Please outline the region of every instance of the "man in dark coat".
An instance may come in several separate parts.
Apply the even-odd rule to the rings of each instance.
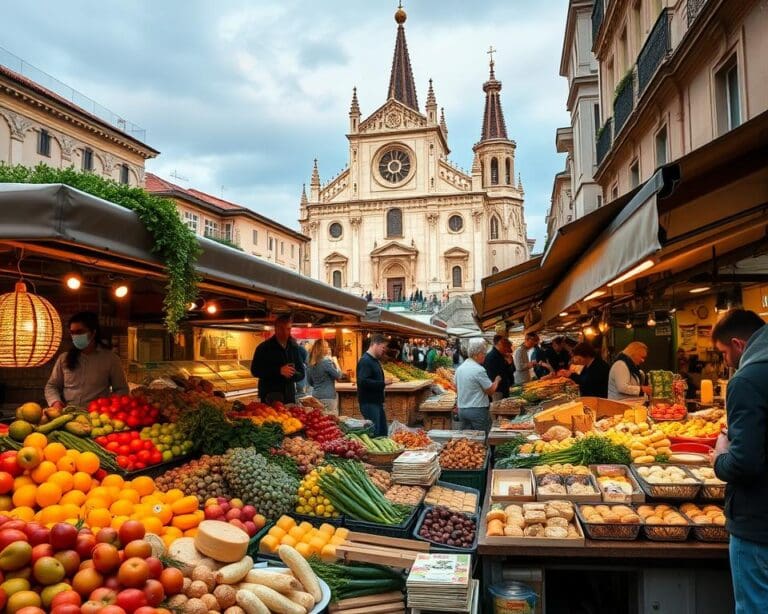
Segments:
[[[509,391],[512,379],[514,376],[512,368],[507,358],[512,352],[512,345],[509,339],[503,335],[496,334],[493,340],[493,348],[486,354],[483,365],[490,380],[494,381],[498,375],[501,378],[493,396],[494,401],[500,400],[509,396]]]
[[[357,366],[357,386],[358,400],[361,414],[367,419],[372,421],[374,425],[374,436],[386,436],[388,432],[386,415],[384,409],[384,393],[385,387],[390,380],[385,377],[380,361],[386,350],[388,339],[381,334],[374,334],[371,338],[369,348],[360,359]]]
[[[298,345],[291,337],[292,318],[287,315],[281,315],[275,321],[275,334],[271,337],[257,346],[252,361],[251,372],[255,377],[259,378],[258,389],[260,400],[265,403],[281,402],[286,403],[296,403],[296,384],[305,378],[305,368]]]
[[[590,343],[582,342],[574,347],[572,363],[580,368],[580,372],[572,367],[573,372],[570,377],[579,387],[581,396],[607,398],[608,382],[610,367],[597,353],[595,349]]]
[[[725,498],[726,528],[730,534],[729,551],[737,614],[768,612],[768,327],[756,313],[740,309],[731,309],[713,326],[712,339],[716,348],[722,353],[728,366],[737,369],[727,386],[726,397],[728,429],[718,437],[712,459],[716,476],[727,483]]]

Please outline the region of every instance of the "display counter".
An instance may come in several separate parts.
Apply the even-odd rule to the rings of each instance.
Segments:
[[[130,363],[128,367],[128,378],[130,382],[145,385],[158,378],[178,376],[185,378],[198,377],[212,384],[214,391],[222,393],[227,399],[241,399],[253,397],[257,394],[258,379],[252,376],[249,369],[237,360],[200,360],[198,361],[170,361],[162,362]]]
[[[411,426],[417,423],[419,416],[418,408],[431,393],[432,380],[417,380],[408,382],[396,382],[385,387],[385,411],[388,424],[395,420]],[[362,417],[359,408],[357,396],[357,387],[355,383],[343,382],[337,382],[336,389],[339,396],[339,409],[342,416]]]

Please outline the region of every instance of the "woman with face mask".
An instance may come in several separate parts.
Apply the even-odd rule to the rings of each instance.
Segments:
[[[70,404],[84,406],[94,399],[115,394],[129,394],[129,387],[119,357],[111,351],[109,344],[102,339],[98,316],[91,312],[80,312],[70,318],[68,328],[73,347],[67,352],[58,357],[50,377],[45,387],[45,397],[49,406],[60,408]]]

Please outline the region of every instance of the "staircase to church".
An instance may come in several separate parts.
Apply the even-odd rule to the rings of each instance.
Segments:
[[[473,317],[473,305],[469,295],[459,295],[451,298],[448,302],[441,310],[437,312],[436,317],[445,322],[449,328],[476,328],[477,325]]]

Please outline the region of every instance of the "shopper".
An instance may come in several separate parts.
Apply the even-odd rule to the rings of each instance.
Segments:
[[[579,387],[580,396],[607,398],[608,392],[609,366],[596,351],[594,347],[588,342],[583,342],[576,345],[573,350],[572,365],[570,377]]]
[[[257,346],[252,360],[251,373],[259,379],[258,386],[258,393],[261,401],[265,403],[281,402],[286,403],[296,403],[296,384],[305,378],[305,368],[299,348],[296,342],[291,336],[292,319],[290,315],[279,315],[274,323],[275,334],[271,337]]]
[[[438,350],[436,345],[430,345],[426,355],[426,370],[431,373],[435,371],[435,363],[438,357]]]
[[[731,309],[717,322],[712,331],[712,339],[717,349],[723,354],[727,366],[737,370],[727,386],[726,399],[728,430],[719,436],[712,457],[715,473],[718,478],[727,482],[725,501],[726,526],[730,535],[729,553],[737,614],[750,614],[768,611],[768,327],[756,313],[740,309]]]
[[[493,348],[485,355],[484,366],[485,370],[490,380],[494,380],[499,375],[500,381],[495,392],[492,394],[492,400],[497,401],[509,396],[509,391],[513,375],[513,371],[507,359],[507,355],[511,353],[512,349],[512,345],[509,339],[503,335],[496,334],[493,339]]]
[[[531,369],[538,364],[530,358],[530,351],[537,346],[539,342],[539,336],[535,333],[527,333],[523,343],[515,350],[513,356],[514,370],[514,384],[521,384],[531,380]]]
[[[388,338],[380,334],[373,334],[371,339],[369,347],[358,362],[357,369],[357,387],[358,401],[361,414],[367,419],[373,422],[374,428],[374,436],[387,436],[387,422],[384,407],[384,389],[389,381],[385,377],[380,361],[386,350]]]
[[[638,397],[651,394],[651,388],[646,384],[644,372],[639,368],[647,358],[648,349],[645,343],[635,341],[628,344],[619,355],[609,370],[608,389],[608,399],[619,400]]]
[[[489,397],[495,393],[502,378],[498,374],[492,382],[489,378],[483,365],[486,356],[487,344],[483,339],[474,339],[469,342],[468,357],[455,371],[455,380],[457,391],[457,399],[458,413],[462,429],[482,430],[488,433],[491,426],[491,419],[489,411]]]
[[[73,347],[58,357],[45,387],[45,397],[48,405],[59,409],[71,404],[83,407],[92,400],[112,394],[123,395],[129,393],[129,387],[119,358],[111,349],[111,345],[103,339],[98,316],[92,312],[80,312],[69,318],[68,327]]]
[[[323,339],[318,339],[313,345],[309,355],[307,378],[309,384],[313,389],[313,396],[324,405],[326,412],[338,416],[338,399],[334,383],[341,378],[342,374],[336,359],[332,355],[329,344]]]
[[[565,344],[565,337],[561,336],[556,336],[552,341],[550,347],[544,351],[544,359],[549,365],[553,374],[568,367],[570,359],[570,355]]]

